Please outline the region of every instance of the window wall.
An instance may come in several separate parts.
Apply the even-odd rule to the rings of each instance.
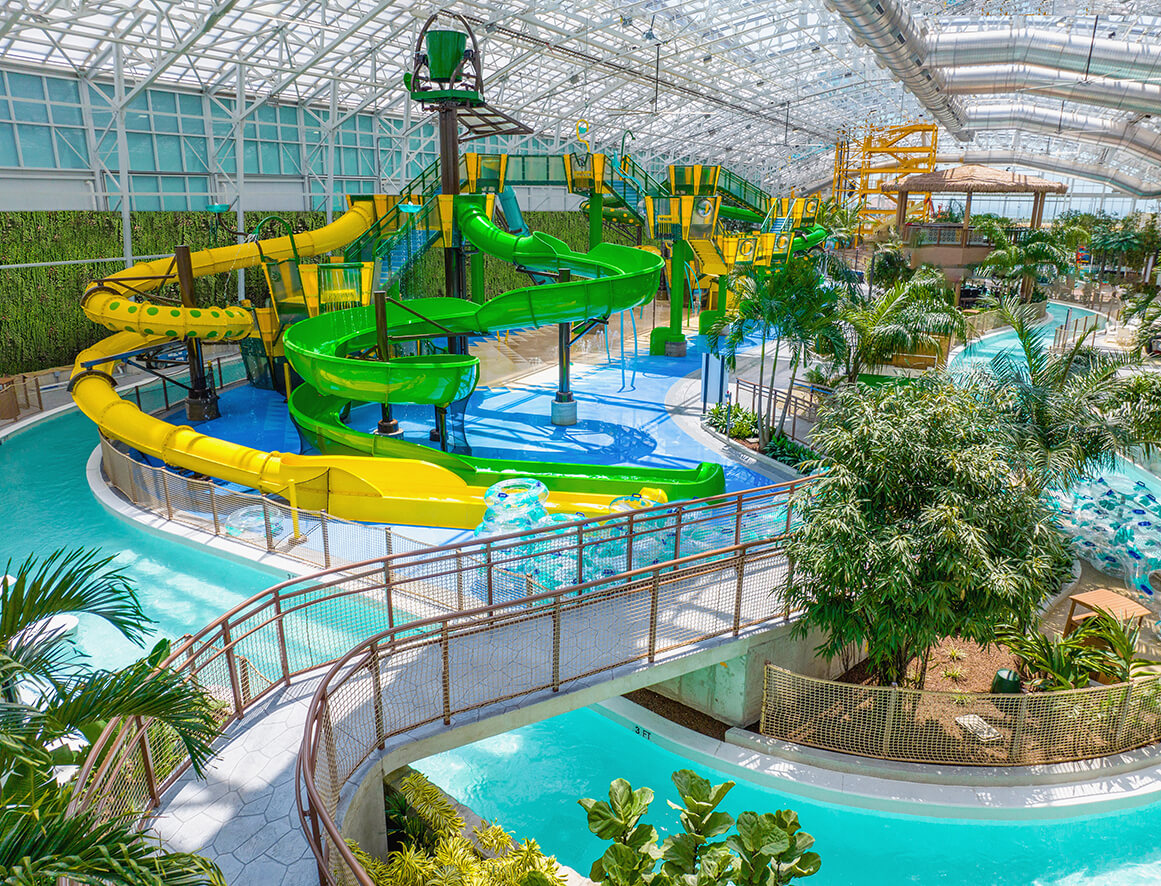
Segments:
[[[147,88],[124,105],[123,128],[118,117],[116,84],[13,69],[0,69],[0,176],[35,170],[37,182],[54,173],[75,180],[79,175],[90,184],[94,209],[120,210],[124,184],[131,210],[198,210],[214,202],[234,203],[240,191],[245,209],[287,208],[342,209],[347,194],[368,194],[396,190],[437,158],[437,128],[426,121],[408,129],[402,119],[338,108],[332,128],[329,106],[262,103],[239,120],[239,108],[232,97],[161,88]],[[471,150],[560,151],[550,140],[489,138],[464,146]],[[54,209],[54,194],[49,191],[22,202],[44,200],[31,208]]]

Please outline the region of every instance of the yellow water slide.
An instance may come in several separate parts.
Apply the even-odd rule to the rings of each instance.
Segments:
[[[174,466],[297,500],[298,506],[351,520],[473,528],[483,519],[485,489],[471,486],[450,470],[420,459],[382,459],[354,456],[308,456],[261,451],[202,434],[190,427],[175,425],[148,415],[117,394],[111,373],[119,355],[187,336],[213,340],[234,340],[250,336],[254,318],[243,308],[183,308],[152,304],[136,298],[174,279],[171,257],[137,264],[90,285],[81,304],[88,318],[115,332],[78,355],[71,378],[71,394],[81,410],[108,436]],[[263,240],[261,253],[254,242],[194,252],[191,259],[195,278],[258,265],[261,261],[293,258],[294,248],[289,237]],[[343,247],[365,232],[376,219],[372,201],[354,202],[349,211],[328,226],[293,237],[300,257],[315,256]],[[609,512],[611,496],[554,491],[546,507],[555,512],[596,514]]]

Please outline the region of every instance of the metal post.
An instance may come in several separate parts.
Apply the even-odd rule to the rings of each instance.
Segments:
[[[626,572],[632,571],[633,567],[634,518],[635,516],[635,511],[630,511],[627,518],[626,525]]]
[[[243,233],[246,229],[244,213],[245,197],[245,180],[244,115],[243,110],[246,106],[245,65],[240,62],[236,65],[235,76],[236,84],[233,135],[235,158],[236,212],[236,231]],[[237,268],[237,291],[239,303],[246,298],[244,269]],[[207,125],[207,132],[212,132],[213,127],[211,121]]]
[[[214,531],[215,536],[220,535],[220,529],[219,516],[216,498],[216,485],[210,481],[205,481],[209,495]]]
[[[284,683],[289,686],[290,678],[290,672],[286,642],[280,591],[274,590],[274,608],[276,616],[276,622],[279,645],[280,659]]]
[[[236,717],[242,720],[244,709],[243,700],[235,659],[235,654],[231,640],[228,622],[223,624],[222,630],[223,644],[225,648],[225,652],[231,689],[233,697]]]
[[[493,593],[493,574],[492,559],[493,555],[491,542],[490,540],[485,543],[486,594],[487,602],[489,606],[493,605],[494,600]]]
[[[745,550],[738,550],[736,560],[736,587],[734,608],[733,629],[733,633],[736,637],[740,632],[743,601]]]
[[[660,570],[655,568],[652,573],[650,609],[648,660],[651,664],[655,661],[657,638],[657,627],[659,603]]]
[[[331,565],[328,525],[328,516],[324,509],[320,514],[320,525],[323,544],[324,566],[328,569]]]
[[[882,753],[882,757],[886,758],[890,758],[890,747],[893,736],[895,722],[897,715],[899,704],[899,691],[896,684],[892,684],[888,704],[888,709],[886,714],[883,734]]]
[[[163,470],[159,472],[166,507],[167,517],[171,522],[173,519],[173,513],[168,482],[168,473]]]
[[[385,734],[386,730],[385,715],[382,696],[382,681],[379,664],[379,650],[377,642],[373,642],[371,648],[372,655],[369,667],[371,674],[374,694],[373,703],[375,712],[377,727],[378,746],[380,750],[385,749]]]
[[[187,362],[189,369],[190,390],[186,402],[187,419],[192,422],[209,420],[220,417],[217,394],[206,375],[200,338],[187,334],[186,341]],[[183,307],[192,309],[198,306],[189,245],[183,245],[175,247],[174,264],[178,279]]]
[[[380,289],[373,292],[374,310],[377,346],[380,361],[387,363],[390,358],[388,334],[388,326],[386,306],[386,291]],[[400,435],[398,421],[393,419],[391,405],[385,398],[381,406],[381,415],[377,429],[378,434],[386,436]]]
[[[154,809],[160,805],[160,794],[157,783],[154,763],[148,736],[148,732],[141,717],[135,716],[134,721],[138,729],[142,754],[143,767],[150,796]]]
[[[448,622],[445,618],[442,624],[441,633],[441,638],[443,665],[442,681],[443,699],[443,721],[445,725],[450,725],[451,715],[450,686],[450,639]]]
[[[560,664],[562,623],[561,598],[557,596],[554,603],[553,616],[553,650],[552,673],[552,692],[558,692],[560,688]]]
[[[584,525],[582,524],[577,527],[577,584],[584,584]]]
[[[123,259],[126,268],[132,267],[133,261],[130,191],[130,160],[127,139],[124,72],[125,68],[124,51],[121,43],[114,43],[114,98],[116,122],[116,135],[118,162],[118,189],[120,193],[120,209],[122,228]]]
[[[264,495],[260,496],[264,522],[264,526],[268,552],[274,552],[274,542],[270,517],[268,507],[268,503]]]
[[[570,379],[570,369],[571,323],[558,323],[558,388],[551,406],[551,423],[556,426],[574,426],[577,422],[577,405],[571,392]],[[558,281],[565,284],[571,280],[571,271],[566,268],[560,270]]]

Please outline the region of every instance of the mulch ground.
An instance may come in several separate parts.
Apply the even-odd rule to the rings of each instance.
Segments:
[[[1016,658],[1006,649],[997,645],[983,646],[967,639],[953,638],[945,641],[931,652],[923,689],[932,691],[989,693],[996,670],[1007,668],[1016,669]],[[864,660],[837,678],[838,682],[860,685],[875,685]],[[915,660],[910,665],[908,673],[912,686],[918,675],[919,661]]]

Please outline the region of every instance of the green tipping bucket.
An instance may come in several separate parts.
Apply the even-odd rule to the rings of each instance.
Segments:
[[[1012,694],[1021,692],[1021,680],[1018,674],[1012,669],[998,669],[992,682],[991,691],[992,694]]]
[[[462,61],[467,42],[467,35],[459,31],[445,30],[431,30],[426,35],[426,42],[429,72],[431,79],[438,82],[450,82],[457,67]]]

